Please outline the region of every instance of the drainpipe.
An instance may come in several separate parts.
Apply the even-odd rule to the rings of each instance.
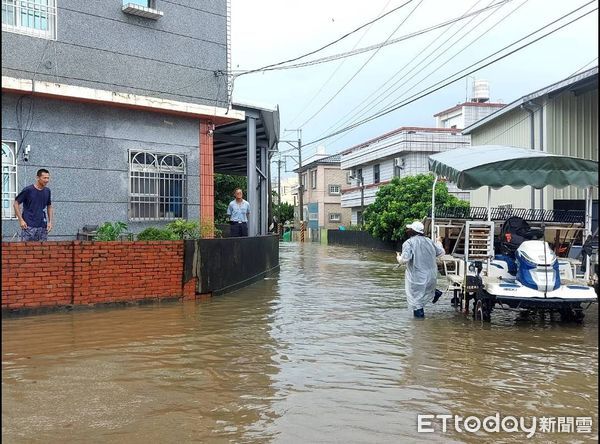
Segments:
[[[536,103],[537,106],[539,106],[539,149],[542,153],[544,150],[544,106]],[[544,210],[544,191],[543,187],[540,191],[540,206],[541,210]]]
[[[535,132],[534,134],[535,126],[535,121],[534,116],[536,108],[535,107],[540,108],[540,106],[530,101],[521,105],[521,109],[525,110],[529,113],[530,121],[530,148],[535,151]],[[531,193],[531,206],[532,216],[535,209],[535,190],[532,186]]]

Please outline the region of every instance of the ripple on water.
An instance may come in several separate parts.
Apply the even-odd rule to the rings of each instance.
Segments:
[[[396,270],[394,252],[360,252],[350,249],[312,245],[281,244],[281,270],[277,276],[231,294],[202,302],[54,314],[3,320],[3,435],[8,441],[119,442],[424,442],[426,438],[416,433],[416,415],[422,413],[543,415],[553,416],[591,416],[597,424],[598,386],[598,314],[596,305],[589,311],[583,326],[565,325],[548,318],[521,319],[513,312],[494,312],[491,325],[455,313],[445,295],[437,305],[427,307],[425,321],[413,321],[403,293],[403,272]],[[428,442],[475,442],[479,437],[454,434],[426,436]],[[522,442],[523,435],[502,437],[505,442]]]

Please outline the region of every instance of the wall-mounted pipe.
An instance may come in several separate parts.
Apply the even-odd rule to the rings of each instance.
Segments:
[[[522,104],[520,107],[529,113],[530,121],[530,148],[535,151],[535,117],[534,119],[535,110],[540,108],[540,106],[533,102],[529,101],[529,102]],[[532,186],[531,191],[531,211],[535,210],[535,190]]]

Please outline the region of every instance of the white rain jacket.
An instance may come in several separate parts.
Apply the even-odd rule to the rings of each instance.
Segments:
[[[398,262],[402,264],[406,264],[405,281],[405,290],[408,304],[414,310],[421,309],[432,300],[435,292],[437,273],[436,257],[444,254],[445,252],[440,242],[435,243],[430,239],[424,236],[415,235],[403,243],[402,248],[402,253],[398,257]]]

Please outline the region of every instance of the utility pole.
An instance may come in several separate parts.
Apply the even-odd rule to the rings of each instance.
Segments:
[[[298,174],[299,186],[298,191],[299,189],[299,218],[301,224],[303,220],[303,200],[304,186],[301,179],[303,174],[300,172]],[[301,154],[302,144],[300,136],[298,140],[298,158],[299,170],[302,166],[302,156]],[[300,132],[299,135],[301,134],[301,129],[297,130]]]
[[[360,225],[361,229],[363,225],[364,213],[364,179],[361,171],[361,175],[359,177],[360,186],[361,194],[361,210]]]
[[[281,202],[282,204],[281,195],[281,165],[282,161],[280,157],[277,161],[278,165],[278,223],[282,223],[281,218]]]
[[[298,153],[298,169],[302,168],[302,156],[301,152],[302,148],[302,142],[301,137],[302,133],[302,129],[284,129],[284,131],[296,131],[298,135],[298,138],[295,146],[293,141],[280,141],[287,143],[291,146],[297,149]],[[301,226],[303,219],[303,196],[304,188],[302,182],[302,172],[298,171],[298,195],[299,217],[299,222]]]

